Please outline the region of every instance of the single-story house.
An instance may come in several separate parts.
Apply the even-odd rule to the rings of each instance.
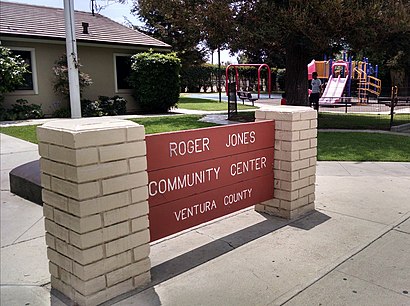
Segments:
[[[64,13],[63,9],[8,2],[2,1],[0,5],[0,37],[1,45],[8,48],[26,60],[32,73],[27,76],[25,84],[15,91],[6,95],[4,107],[8,107],[18,99],[26,99],[30,103],[41,104],[43,112],[47,115],[52,114],[56,109],[69,104],[62,104],[63,98],[55,93],[53,89],[54,74],[52,69],[56,62],[66,51]],[[125,79],[130,71],[129,57],[134,54],[152,49],[159,52],[169,52],[171,47],[167,44],[137,31],[122,25],[102,15],[78,11],[74,12],[78,57],[81,65],[81,72],[87,73],[91,77],[93,84],[84,90],[82,97],[93,100],[101,95],[110,97],[116,95],[124,97],[127,101],[127,111],[137,111],[138,107],[132,96],[132,91]]]

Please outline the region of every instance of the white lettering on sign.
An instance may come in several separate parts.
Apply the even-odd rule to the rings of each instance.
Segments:
[[[252,195],[252,188],[248,189],[246,189],[236,193],[224,196],[224,205],[230,205],[246,199],[251,197]]]
[[[169,147],[170,157],[177,156],[183,156],[187,154],[200,153],[205,151],[209,151],[209,142],[210,144],[209,138],[198,138],[192,140],[176,142],[171,142],[169,143]]]
[[[172,191],[181,189],[208,182],[214,179],[217,180],[219,179],[220,166],[216,168],[210,168],[191,173],[188,173],[181,176],[177,176],[170,178],[163,178],[157,181],[150,181],[148,186],[149,188],[149,195],[154,196],[158,194],[163,194]]]
[[[240,175],[247,172],[256,171],[266,168],[266,157],[261,157],[255,158],[245,161],[240,161],[231,165],[230,169],[231,175],[232,176]]]
[[[215,200],[211,200],[213,201],[207,201],[203,203],[199,204],[196,204],[190,207],[181,209],[177,212],[174,212],[174,215],[177,221],[185,220],[185,219],[196,216],[196,215],[203,214],[207,212],[217,208]]]
[[[228,140],[226,144],[225,143],[226,147],[233,147],[241,145],[245,145],[254,143],[256,139],[255,132],[255,131],[246,131],[241,133],[229,134],[228,136]]]

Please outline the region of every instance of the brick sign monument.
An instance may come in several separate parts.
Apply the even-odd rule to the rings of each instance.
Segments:
[[[256,211],[292,219],[314,210],[317,136],[317,112],[307,107],[279,106],[255,111],[256,122],[252,123],[146,136],[144,127],[131,121],[105,118],[94,118],[51,121],[37,128],[39,144],[43,209],[45,219],[46,241],[52,290],[60,292],[79,305],[98,305],[127,292],[149,285],[151,279],[150,242],[177,232],[249,206],[254,205]]]

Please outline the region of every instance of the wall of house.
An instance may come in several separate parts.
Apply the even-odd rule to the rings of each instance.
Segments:
[[[61,55],[65,53],[65,42],[31,42],[7,40],[2,39],[2,45],[11,48],[32,48],[35,52],[35,61],[38,93],[31,91],[17,91],[7,94],[5,98],[5,107],[8,107],[18,99],[26,99],[30,103],[41,104],[43,112],[49,116],[58,108],[64,106],[68,106],[68,101],[64,101],[64,98],[56,94],[53,90],[53,81],[54,77],[52,69],[56,61]],[[80,43],[77,47],[82,71],[90,75],[93,84],[84,90],[82,97],[91,100],[97,99],[99,95],[110,96],[118,95],[123,97],[128,101],[127,106],[127,112],[133,112],[138,111],[138,107],[132,97],[131,90],[121,90],[116,92],[115,87],[114,54],[135,54],[136,50],[130,50],[126,49],[88,46]]]

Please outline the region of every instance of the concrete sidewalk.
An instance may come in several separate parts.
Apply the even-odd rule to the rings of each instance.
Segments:
[[[151,248],[152,274],[152,284],[142,291],[111,303],[117,305],[334,305],[410,305],[410,163],[319,162],[317,175],[316,212],[293,222],[257,213],[249,208],[154,243]],[[0,133],[1,148],[1,305],[64,305],[58,298],[50,294],[48,268],[44,235],[44,227],[41,207],[11,194],[9,190],[8,173],[14,167],[38,158],[37,146]]]

